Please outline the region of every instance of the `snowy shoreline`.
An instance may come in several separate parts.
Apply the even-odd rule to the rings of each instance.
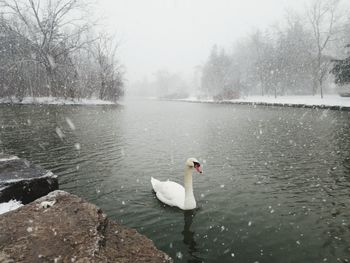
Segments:
[[[90,106],[97,105],[118,105],[114,102],[110,101],[106,101],[98,99],[68,99],[57,97],[24,97],[21,101],[20,99],[11,97],[13,98],[0,98],[0,104],[31,105],[92,105]]]
[[[323,99],[317,96],[282,96],[276,98],[272,96],[252,96],[239,99],[232,100],[228,100],[216,101],[212,99],[198,99],[194,97],[190,97],[185,99],[175,99],[170,101],[177,101],[197,103],[205,103],[228,104],[255,105],[270,106],[296,107],[307,108],[319,108],[326,109],[343,110],[350,111],[350,97],[341,97],[338,95],[325,95]]]

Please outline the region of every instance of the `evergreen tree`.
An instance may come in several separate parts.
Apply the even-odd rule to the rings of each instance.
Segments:
[[[342,60],[334,60],[334,62],[335,62],[331,71],[332,75],[333,73],[335,77],[335,83],[341,85],[349,84],[350,82],[350,56]],[[350,44],[345,47],[350,47]]]

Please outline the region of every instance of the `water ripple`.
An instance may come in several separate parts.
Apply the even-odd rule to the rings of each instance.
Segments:
[[[350,112],[328,111],[325,116],[322,110],[221,105],[138,101],[126,103],[124,107],[66,107],[0,106],[0,150],[29,159],[58,174],[61,188],[78,195],[100,206],[109,216],[122,223],[135,228],[152,239],[158,247],[164,250],[177,261],[192,262],[314,262],[350,262],[350,228],[349,190],[350,184],[350,116]],[[163,180],[169,179],[182,183],[184,159],[191,156],[197,157],[202,163],[204,172],[202,176],[194,175],[194,186],[198,209],[185,212],[165,206],[157,200],[151,190],[150,177],[154,176]],[[71,131],[65,120],[67,116],[71,119],[77,130]],[[58,126],[66,136],[62,139],[58,137],[55,131]],[[182,261],[176,256],[182,254]]]

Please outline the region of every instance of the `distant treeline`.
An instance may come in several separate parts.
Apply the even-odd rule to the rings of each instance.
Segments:
[[[26,96],[41,97],[48,96],[70,98],[87,98],[94,97],[99,99],[116,101],[123,93],[123,69],[116,57],[117,46],[111,37],[101,33],[96,33],[94,23],[87,19],[90,15],[88,5],[83,0],[52,0],[48,1],[32,0],[0,0],[0,97],[16,97],[21,99]]]
[[[229,51],[214,46],[207,61],[202,68],[200,91],[203,96],[211,96],[218,99],[232,99],[244,95],[286,95],[319,94],[323,96],[324,89],[329,87],[334,81],[334,77],[330,72],[340,72],[333,69],[335,58],[344,58],[347,50],[346,45],[350,43],[350,25],[348,3],[338,0],[311,0],[303,15],[289,11],[285,20],[273,26],[263,32],[258,30],[247,37],[233,44]],[[337,80],[336,75],[336,84],[344,84]]]

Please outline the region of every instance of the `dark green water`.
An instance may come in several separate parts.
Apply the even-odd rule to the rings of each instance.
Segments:
[[[0,106],[0,151],[17,155],[33,161],[58,174],[61,189],[77,194],[98,205],[110,216],[120,222],[136,229],[153,240],[158,247],[166,252],[178,262],[257,262],[261,263],[300,262],[350,262],[350,112],[323,110],[184,103],[151,101],[130,101],[119,107]],[[195,157],[202,162],[204,175],[194,175],[194,189],[199,209],[186,212],[164,206],[157,200],[151,190],[150,177],[173,180],[182,183],[184,162],[189,157]],[[66,135],[61,138],[56,134],[57,127]],[[75,130],[70,127],[66,118],[74,122]]]

